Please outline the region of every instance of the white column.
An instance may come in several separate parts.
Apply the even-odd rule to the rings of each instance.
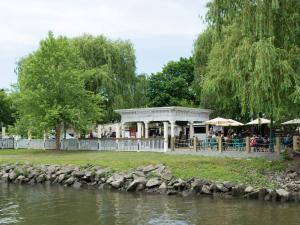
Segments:
[[[45,130],[43,133],[43,140],[45,141],[47,138],[47,134]]]
[[[208,137],[209,133],[209,125],[207,123],[206,128],[206,134]]]
[[[145,137],[145,132],[144,125],[145,124],[141,123],[141,137]]]
[[[116,138],[120,138],[120,126],[118,122],[116,125]]]
[[[174,138],[175,136],[175,121],[170,121],[171,125],[171,138]]]
[[[5,138],[6,134],[6,127],[2,127],[2,138]]]
[[[102,125],[99,124],[97,128],[97,134],[98,138],[102,138]]]
[[[193,123],[191,120],[189,123],[189,138],[192,139],[194,135],[194,130]]]
[[[149,138],[149,122],[147,121],[144,122],[145,126],[145,138]]]
[[[142,124],[143,123],[139,122],[137,124],[137,133],[136,138],[141,138],[142,136]]]
[[[121,126],[121,132],[122,138],[125,138],[125,123],[122,123]]]
[[[168,150],[168,122],[163,122],[164,126],[164,152],[167,152]]]

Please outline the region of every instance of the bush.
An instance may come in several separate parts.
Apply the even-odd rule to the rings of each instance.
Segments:
[[[293,159],[292,158],[290,151],[287,149],[285,149],[284,152],[281,153],[281,160],[285,161],[289,161]]]

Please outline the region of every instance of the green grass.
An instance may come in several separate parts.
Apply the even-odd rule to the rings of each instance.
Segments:
[[[268,171],[278,171],[283,170],[286,166],[284,162],[276,161],[270,161],[256,158],[250,159],[241,159],[214,157],[208,157],[188,155],[171,155],[159,153],[125,152],[107,152],[85,151],[64,151],[34,150],[0,150],[0,163],[25,163],[27,162],[35,164],[61,164],[84,165],[89,164],[109,167],[117,171],[129,170],[137,167],[143,165],[155,164],[162,163],[168,166],[176,177],[186,179],[194,177],[208,179],[214,181],[233,181],[233,182],[253,185],[259,187],[273,187],[273,184],[264,173]]]

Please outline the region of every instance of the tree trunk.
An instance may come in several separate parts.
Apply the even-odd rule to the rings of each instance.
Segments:
[[[56,129],[55,127],[55,134],[56,146],[56,150],[59,151],[60,149],[60,141],[61,129],[60,125],[57,125]]]

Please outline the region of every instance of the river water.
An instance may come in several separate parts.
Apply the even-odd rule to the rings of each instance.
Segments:
[[[154,195],[148,194],[124,193],[91,189],[76,189],[57,186],[38,186],[14,185],[0,184],[0,224],[43,225],[88,225],[101,224],[105,225],[116,224],[124,225],[145,224],[172,224],[183,225],[187,224],[216,225],[291,225],[300,224],[300,203],[286,203],[284,204],[246,200],[228,199],[213,199],[209,197],[200,196],[188,197]]]

